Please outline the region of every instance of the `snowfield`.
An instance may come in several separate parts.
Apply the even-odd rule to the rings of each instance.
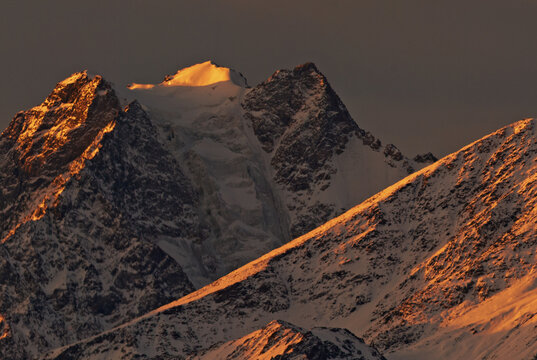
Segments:
[[[246,82],[238,72],[206,62],[181,70],[157,86],[132,87],[124,96],[139,100],[153,121],[161,130],[162,141],[179,162],[200,195],[200,213],[203,223],[209,224],[210,233],[200,242],[202,257],[189,251],[183,240],[164,238],[159,241],[160,246],[177,260],[196,286],[202,286],[327,221],[427,163],[407,159],[392,145],[383,146],[379,140],[358,127],[324,77],[312,63],[290,70],[279,70],[265,82],[253,88],[246,88]],[[215,80],[204,83],[178,80],[210,78]]]

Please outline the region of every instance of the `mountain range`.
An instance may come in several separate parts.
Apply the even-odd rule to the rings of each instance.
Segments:
[[[239,72],[207,62],[183,69],[156,84],[132,84],[126,89],[116,89],[101,77],[79,72],[60,82],[41,105],[17,114],[0,138],[0,239],[0,285],[4,295],[0,300],[0,354],[2,358],[93,359],[253,359],[487,359],[500,358],[527,359],[537,354],[536,240],[537,144],[534,119],[526,119],[501,129],[437,161],[431,153],[410,158],[358,126],[324,76],[312,63],[277,72],[253,88]]]

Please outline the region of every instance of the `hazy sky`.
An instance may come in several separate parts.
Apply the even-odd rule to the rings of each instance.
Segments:
[[[315,62],[343,100],[358,124],[386,142],[392,142],[408,155],[429,151],[442,155],[456,150],[469,142],[518,119],[537,115],[537,1],[507,0],[458,1],[370,0],[288,0],[284,1],[228,0],[161,1],[157,0],[40,1],[2,0],[0,6],[0,127],[4,128],[16,112],[40,103],[56,83],[72,73],[84,69],[103,75],[118,86],[133,82],[156,82],[179,68],[210,59],[221,65],[240,70],[253,86],[280,68],[289,68],[308,61]]]

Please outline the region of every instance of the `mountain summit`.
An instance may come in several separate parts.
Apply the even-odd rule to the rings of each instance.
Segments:
[[[300,236],[355,205],[386,186],[424,166],[424,164],[408,159],[392,144],[384,144],[370,133],[360,128],[351,116],[325,77],[313,63],[307,63],[290,70],[278,70],[267,80],[245,93],[242,104],[244,115],[249,122],[263,150],[263,156],[270,165],[272,178],[282,195],[282,201],[287,210],[291,239]]]
[[[128,86],[130,90],[142,89],[151,89],[157,86],[167,87],[178,86],[192,86],[196,87],[201,86],[207,86],[222,82],[231,82],[236,85],[244,87],[247,86],[247,81],[241,74],[231,69],[219,66],[210,61],[206,61],[206,62],[194,65],[177,71],[176,74],[166,76],[163,82],[157,85],[151,84],[140,84],[134,83]]]

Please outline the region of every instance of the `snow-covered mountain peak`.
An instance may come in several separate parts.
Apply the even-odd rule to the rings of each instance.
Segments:
[[[207,86],[222,82],[230,82],[238,86],[243,87],[247,87],[247,81],[241,74],[234,70],[226,67],[220,67],[211,61],[207,61],[202,63],[196,64],[179,70],[173,75],[166,76],[163,82],[159,84],[142,84],[134,83],[128,86],[130,90],[144,89],[151,89],[155,87],[168,87],[187,86],[194,87]]]
[[[270,162],[274,172],[273,180],[289,194],[285,196],[286,205],[293,213],[291,217],[291,237],[297,237],[321,224],[397,180],[430,162],[426,158],[422,164],[405,157],[393,144],[382,145],[381,141],[359,127],[325,77],[313,63],[307,63],[288,70],[277,70],[270,78],[253,88],[245,91],[242,102],[245,116],[251,124],[252,129]]]
[[[97,133],[111,123],[119,111],[119,102],[110,85],[99,76],[91,78],[84,72],[74,74],[58,84],[42,104],[27,111],[18,114],[6,130],[2,133],[2,137],[10,142],[15,141],[18,152],[17,156],[24,164],[24,168],[31,173],[39,172],[48,167],[61,167],[75,158],[86,149]]]

